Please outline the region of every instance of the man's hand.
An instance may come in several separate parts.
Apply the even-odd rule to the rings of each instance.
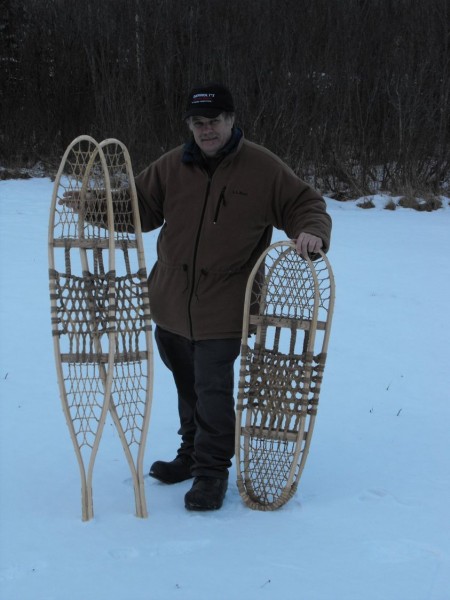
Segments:
[[[299,255],[305,258],[310,254],[314,254],[319,252],[319,250],[323,247],[323,243],[321,238],[305,232],[302,232],[299,236],[296,241],[296,250]]]
[[[66,206],[71,209],[76,213],[80,212],[81,208],[81,192],[77,190],[70,191],[66,191],[63,195],[58,201],[58,204]],[[92,193],[88,191],[83,196],[83,201],[85,208],[93,207],[96,200]]]

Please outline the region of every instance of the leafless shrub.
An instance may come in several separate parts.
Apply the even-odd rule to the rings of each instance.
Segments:
[[[396,210],[397,206],[394,200],[392,199],[391,199],[385,204],[384,208],[387,210],[391,210],[392,211]]]
[[[419,202],[419,206],[418,210],[423,211],[430,212],[441,209],[443,205],[442,201],[440,198],[433,196],[435,197],[430,197],[425,199],[421,202]]]
[[[102,138],[113,136],[122,139],[130,149],[136,170],[183,140],[186,134],[181,119],[187,90],[199,81],[220,80],[232,87],[236,100],[238,121],[249,138],[263,144],[287,161],[298,174],[330,195],[352,197],[372,194],[381,184],[386,191],[409,184],[438,192],[450,178],[450,64],[448,58],[448,23],[450,19],[449,0],[432,0],[362,2],[358,0],[283,0],[282,8],[271,0],[229,0],[224,4],[211,0],[110,0],[101,3],[88,0],[7,0],[0,14],[0,121],[0,161],[23,164],[45,158],[58,161],[67,144],[81,132]]]
[[[399,199],[398,202],[398,206],[402,207],[403,208],[410,208],[415,210],[419,210],[419,208],[420,204],[418,199],[414,196],[411,196],[407,195],[409,196],[404,196]]]
[[[357,206],[364,209],[368,209],[375,208],[375,205],[372,199],[368,198],[367,198],[362,201],[357,203]]]
[[[422,198],[415,196],[404,196],[399,200],[398,205],[404,208],[411,208],[418,211],[425,212],[431,212],[438,209],[442,208],[443,204],[441,199],[435,196],[430,196],[426,198]]]

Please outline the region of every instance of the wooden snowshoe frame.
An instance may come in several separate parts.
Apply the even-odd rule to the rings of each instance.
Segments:
[[[136,192],[129,153],[119,140],[109,139],[99,144],[90,136],[80,136],[73,141],[65,152],[55,181],[49,220],[49,271],[52,324],[55,358],[61,401],[80,469],[82,489],[82,520],[93,518],[92,478],[94,465],[108,410],[116,427],[131,471],[135,496],[136,516],[147,517],[143,473],[143,461],[152,400],[153,372],[153,357],[150,312],[145,261]],[[70,198],[78,207],[66,204]]]
[[[287,241],[273,244],[261,256],[249,277],[245,300],[237,410],[236,445],[237,486],[243,500],[251,509],[274,510],[286,503],[296,492],[309,450],[316,416],[329,339],[335,294],[334,277],[328,260],[322,252],[317,260],[303,259],[297,254],[294,243]]]

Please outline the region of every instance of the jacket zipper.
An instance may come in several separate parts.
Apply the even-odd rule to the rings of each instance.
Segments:
[[[221,206],[226,206],[225,198],[225,194],[226,186],[224,186],[220,194],[215,213],[213,221],[213,224],[217,224],[218,219]]]
[[[211,176],[208,176],[208,180],[204,202],[200,219],[195,242],[194,248],[194,252],[192,270],[192,277],[191,286],[188,303],[188,313],[189,327],[191,339],[193,339],[193,329],[191,311],[191,303],[194,295],[195,287],[195,277],[197,257],[198,249],[202,227],[203,223],[210,191],[211,185]]]

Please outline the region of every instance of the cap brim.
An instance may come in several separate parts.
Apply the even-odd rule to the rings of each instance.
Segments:
[[[224,112],[226,112],[222,109],[216,109],[200,107],[194,107],[185,113],[183,119],[184,120],[192,116],[200,116],[208,118],[215,118]]]

